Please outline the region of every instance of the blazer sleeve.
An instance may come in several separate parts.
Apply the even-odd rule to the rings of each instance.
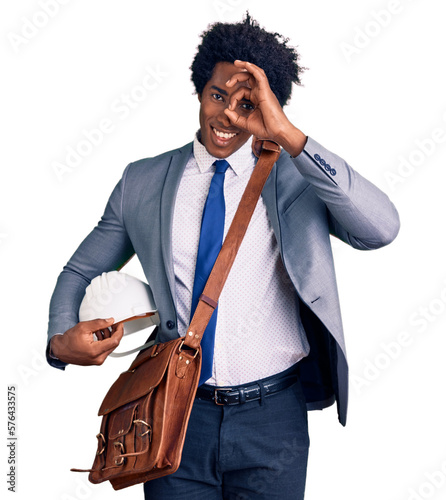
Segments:
[[[135,253],[132,244],[127,234],[123,218],[123,198],[125,190],[125,181],[130,164],[124,172],[123,176],[113,191],[106,206],[103,216],[98,224],[83,241],[63,269],[58,278],[50,303],[48,332],[47,359],[52,366],[63,369],[66,364],[49,356],[48,348],[50,339],[55,335],[63,333],[78,323],[78,311],[87,287],[92,279],[104,272],[108,272],[119,268]]]
[[[307,144],[301,154],[292,160],[299,171],[303,176],[313,187],[317,195],[327,206],[330,224],[330,233],[355,248],[365,250],[379,248],[388,244],[395,239],[399,231],[400,225],[398,213],[395,207],[386,194],[358,173],[341,158],[328,150],[308,136]]]

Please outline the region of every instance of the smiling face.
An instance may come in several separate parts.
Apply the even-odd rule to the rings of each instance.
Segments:
[[[247,86],[246,82],[239,83],[229,89],[225,84],[233,75],[241,70],[229,62],[220,62],[215,65],[212,77],[207,83],[203,89],[203,93],[198,96],[201,104],[200,109],[200,118],[201,142],[212,156],[219,158],[226,158],[236,151],[250,138],[251,134],[241,130],[231,124],[224,111],[229,105],[231,97],[237,89],[243,86]],[[239,102],[237,112],[241,115],[246,116],[253,111],[253,107],[249,101],[244,99]]]

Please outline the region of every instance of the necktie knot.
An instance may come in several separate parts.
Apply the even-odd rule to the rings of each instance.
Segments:
[[[215,173],[220,173],[225,174],[226,171],[229,166],[229,164],[226,160],[222,159],[224,160],[216,160],[214,163],[216,167]]]

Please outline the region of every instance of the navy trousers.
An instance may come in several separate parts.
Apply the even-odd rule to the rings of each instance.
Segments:
[[[297,378],[296,383],[289,387],[260,401],[254,401],[232,406],[219,406],[212,402],[196,399],[191,414],[180,467],[174,474],[144,483],[145,500],[223,500],[277,499],[284,500],[300,500],[304,498],[309,443],[306,405],[300,384]]]

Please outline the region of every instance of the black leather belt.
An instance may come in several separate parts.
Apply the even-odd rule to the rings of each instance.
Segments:
[[[293,374],[285,377],[268,379],[263,382],[259,381],[243,387],[227,388],[215,387],[207,385],[199,386],[196,394],[196,398],[203,400],[213,401],[216,405],[236,405],[251,401],[259,400],[263,396],[269,396],[287,388],[294,384],[297,380],[297,375]]]

